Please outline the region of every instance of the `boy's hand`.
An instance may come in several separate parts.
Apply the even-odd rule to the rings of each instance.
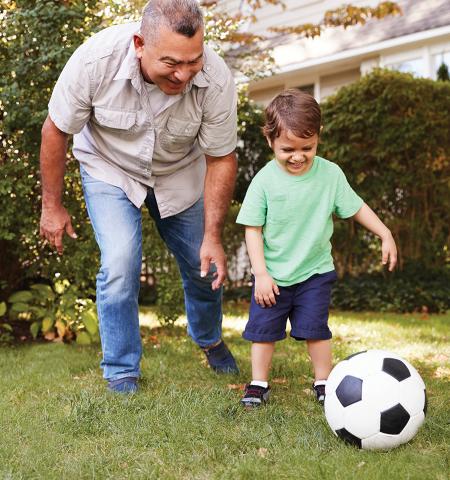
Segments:
[[[254,295],[256,303],[263,308],[272,306],[276,304],[275,295],[279,295],[279,290],[277,285],[269,274],[265,273],[257,276],[255,276],[255,291]]]
[[[395,242],[392,235],[389,231],[386,235],[381,238],[382,242],[382,264],[384,265],[388,264],[388,270],[392,272],[395,267],[397,262],[397,250]]]

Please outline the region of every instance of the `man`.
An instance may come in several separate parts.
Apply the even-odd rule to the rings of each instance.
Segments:
[[[101,253],[101,266],[97,278],[97,304],[103,353],[101,365],[110,390],[125,393],[135,392],[140,371],[141,345],[138,320],[138,294],[142,255],[140,206],[145,203],[158,228],[159,233],[178,262],[183,282],[189,334],[204,351],[212,368],[217,372],[238,372],[235,360],[221,338],[222,304],[222,284],[226,276],[226,260],[221,241],[221,231],[232,194],[236,172],[236,93],[232,75],[220,57],[204,45],[203,17],[196,0],[152,0],[144,7],[142,22],[110,27],[93,36],[75,51],[60,76],[49,103],[49,114],[42,129],[41,168],[43,193],[42,200],[41,235],[62,254],[64,233],[76,238],[70,217],[62,204],[63,181],[68,135],[74,134],[73,154],[80,162],[82,184],[88,212]]]

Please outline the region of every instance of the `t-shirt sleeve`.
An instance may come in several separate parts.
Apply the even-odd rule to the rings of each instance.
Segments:
[[[237,223],[249,226],[261,226],[265,225],[266,221],[267,205],[266,196],[262,187],[256,176],[252,181],[248,189],[235,223]]]
[[[53,90],[48,106],[50,118],[61,131],[70,134],[78,133],[90,119],[92,107],[91,96],[91,84],[89,74],[84,60],[83,62],[83,51],[81,46],[73,54],[66,64],[57,81]]]
[[[363,200],[359,197],[349,184],[343,171],[338,167],[338,176],[336,193],[334,205],[334,212],[337,217],[342,218],[348,218],[356,214],[363,204]]]
[[[202,122],[198,135],[198,139],[199,145],[203,152],[208,155],[218,157],[227,155],[235,150],[237,141],[237,96],[235,83],[231,73],[227,69],[227,78],[223,86],[215,85],[208,94],[205,104]]]

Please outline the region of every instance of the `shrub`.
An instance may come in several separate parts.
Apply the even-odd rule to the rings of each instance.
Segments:
[[[99,340],[98,329],[98,320],[94,302],[81,296],[77,287],[66,280],[57,280],[52,287],[46,284],[32,284],[30,289],[15,292],[7,301],[10,305],[9,314],[9,319],[20,319],[30,322],[30,331],[35,339],[40,333],[48,340],[58,340],[71,341],[75,336],[77,343],[86,344]]]
[[[399,268],[408,262],[420,263],[430,269],[437,268],[448,262],[448,241],[450,230],[450,198],[448,194],[450,175],[450,83],[417,78],[409,74],[390,71],[377,70],[358,81],[339,90],[337,94],[327,99],[323,104],[324,129],[319,153],[340,165],[354,188],[377,213],[393,232],[399,251]],[[358,274],[381,269],[379,243],[363,229],[347,222],[336,222],[335,234],[333,239],[335,258],[340,273]]]
[[[366,311],[444,313],[450,309],[450,270],[440,269],[433,271],[419,264],[409,264],[400,272],[385,274],[378,272],[370,274],[362,274],[357,277],[347,275],[338,281],[332,292],[332,307],[341,310]]]

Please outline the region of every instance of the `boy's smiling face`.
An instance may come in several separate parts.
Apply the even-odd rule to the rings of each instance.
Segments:
[[[319,136],[316,134],[308,138],[302,138],[295,135],[289,130],[282,130],[280,136],[276,138],[272,141],[268,139],[269,144],[275,155],[278,165],[289,174],[299,176],[307,173],[310,169],[317,151]]]

